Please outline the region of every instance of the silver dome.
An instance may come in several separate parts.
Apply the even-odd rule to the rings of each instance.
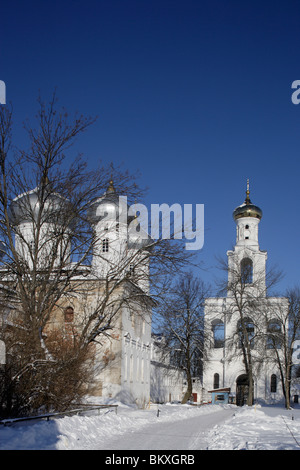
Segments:
[[[123,208],[120,206],[119,195],[115,190],[114,186],[112,181],[110,181],[108,188],[104,194],[104,195],[92,201],[89,207],[88,212],[88,218],[92,223],[96,223],[109,216],[110,216],[116,220],[119,220],[119,217],[122,213]],[[134,219],[134,217],[127,216],[127,222]],[[128,211],[128,205],[127,208]]]
[[[35,188],[16,197],[11,203],[9,209],[9,216],[12,224],[17,225],[23,222],[31,222],[37,219],[40,213],[41,207],[41,191],[39,187]],[[51,218],[55,220],[60,213],[61,215],[62,208],[66,206],[66,199],[56,193],[49,192],[49,194],[44,197],[44,206],[42,214],[43,219],[50,222]]]

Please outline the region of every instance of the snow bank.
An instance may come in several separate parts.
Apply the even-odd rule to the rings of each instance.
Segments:
[[[239,408],[232,419],[223,425],[214,427],[208,434],[209,450],[290,450],[300,450],[300,409],[292,410],[286,410],[275,407],[254,407]]]
[[[126,433],[135,431],[151,424],[158,424],[169,421],[175,422],[190,417],[218,412],[220,408],[216,405],[205,406],[198,408],[187,405],[152,405],[150,409],[142,410],[119,403],[117,415],[114,410],[101,411],[100,417],[94,412],[88,416],[76,416],[53,419],[49,421],[33,422],[25,422],[6,427],[0,427],[0,450],[81,450],[90,450],[99,448],[99,442],[102,447],[104,442],[117,436],[121,437]]]
[[[89,450],[109,447],[110,440],[117,437],[121,443],[122,437],[150,425],[156,425],[158,434],[160,423],[174,422],[199,416],[206,416],[205,421],[209,422],[209,415],[220,411],[220,405],[208,405],[198,408],[186,405],[155,405],[146,410],[141,410],[125,405],[119,404],[118,412],[107,410],[99,416],[95,413],[88,416],[77,416],[54,419],[49,421],[27,422],[7,427],[0,426],[0,449],[23,450]],[[234,409],[234,416],[224,423],[207,430],[205,437],[209,450],[232,450],[245,449],[254,450],[295,449],[300,450],[300,408],[291,412],[282,408],[254,407],[237,408],[232,405],[226,405]]]

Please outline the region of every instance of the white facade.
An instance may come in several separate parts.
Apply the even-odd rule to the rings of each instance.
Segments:
[[[146,311],[142,317],[135,314],[133,316],[127,308],[123,308],[111,338],[102,345],[97,352],[97,359],[96,378],[101,385],[100,390],[100,395],[109,398],[114,398],[126,403],[134,403],[141,407],[145,407],[150,399],[150,367],[151,345],[151,319]]]
[[[90,389],[95,395],[115,398],[142,406],[150,401],[151,322],[151,314],[152,304],[149,295],[149,257],[143,253],[143,247],[148,238],[144,236],[142,244],[136,235],[139,232],[134,230],[138,222],[135,214],[131,214],[115,190],[111,180],[106,193],[91,203],[88,213],[89,222],[93,228],[93,254],[90,266],[82,266],[86,283],[85,293],[73,296],[73,304],[69,306],[74,314],[71,331],[79,330],[84,322],[83,317],[93,312],[105,294],[105,283],[110,282],[118,286],[110,296],[110,303],[117,302],[119,311],[114,317],[110,334],[102,337],[100,342],[93,345],[95,357],[94,364],[95,381]],[[33,264],[34,253],[38,252],[39,258],[38,268],[43,269],[49,261],[57,259],[66,269],[71,268],[69,239],[68,235],[67,219],[68,215],[67,200],[52,192],[50,184],[46,196],[38,187],[15,198],[10,207],[10,218],[15,227],[15,248],[20,258],[31,268]],[[54,314],[49,323],[54,328],[64,328],[63,319],[56,318]],[[138,295],[132,301],[130,297],[133,292]],[[2,357],[0,343],[0,362]],[[64,225],[60,231],[60,223]]]
[[[245,403],[248,385],[241,343],[241,318],[246,319],[246,331],[251,343],[251,356],[253,367],[254,398],[268,403],[283,401],[283,396],[280,376],[275,362],[271,359],[272,351],[268,342],[268,328],[281,314],[286,313],[288,306],[287,299],[283,298],[268,297],[266,290],[266,267],[267,253],[260,250],[258,239],[258,231],[259,223],[262,217],[262,211],[250,202],[248,185],[244,204],[235,209],[233,214],[236,225],[236,243],[233,250],[227,252],[228,260],[228,281],[226,297],[208,298],[205,305],[205,327],[208,349],[208,359],[204,365],[204,373],[203,382],[205,393],[204,399],[210,400],[209,390],[221,388],[230,388],[232,397],[239,404]]]
[[[185,389],[184,386],[185,375],[184,370],[171,365],[170,354],[166,349],[164,343],[164,338],[153,336],[151,343],[151,354],[150,377],[151,382],[150,387],[150,398],[153,403],[160,403],[176,401],[181,401],[183,397]]]
[[[105,194],[92,203],[89,213],[89,217],[94,228],[95,239],[91,270],[92,276],[98,279],[110,279],[116,275],[128,278],[128,285],[119,294],[128,299],[115,321],[114,332],[98,351],[98,359],[99,371],[98,378],[101,383],[101,396],[116,398],[124,402],[135,403],[143,408],[150,401],[151,312],[151,301],[134,302],[130,309],[130,289],[141,290],[142,297],[149,295],[149,259],[144,254],[139,240],[135,241],[129,232],[133,224],[138,223],[137,219],[128,212],[128,208],[116,192],[111,181]]]

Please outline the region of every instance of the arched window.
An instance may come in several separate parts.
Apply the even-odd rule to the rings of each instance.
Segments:
[[[253,281],[253,263],[251,259],[249,258],[244,258],[241,262],[241,279],[244,284],[252,283]]]
[[[74,320],[74,309],[70,306],[69,306],[65,309],[64,313],[64,317],[65,323],[72,323]]]
[[[69,306],[65,308],[64,313],[64,327],[63,331],[64,341],[64,345],[69,348],[70,348],[74,347],[76,343],[77,337],[76,327],[74,325],[74,311],[73,307]]]
[[[249,343],[251,348],[255,347],[254,346],[254,339],[255,331],[254,324],[251,318],[244,318],[243,320],[239,320],[237,327],[238,328],[239,344],[239,348],[246,347],[247,343]]]
[[[213,340],[213,347],[216,348],[223,348],[224,346],[224,324],[222,320],[217,319],[212,322]]]
[[[281,349],[282,339],[282,334],[280,322],[277,320],[270,320],[267,326],[267,341],[266,345],[267,349]]]
[[[213,389],[218,389],[219,387],[219,374],[217,373],[214,374]]]
[[[271,381],[270,385],[271,384],[270,388],[271,393],[276,393],[277,389],[277,379],[276,374],[272,374],[271,377]]]
[[[131,383],[133,380],[133,356],[131,353],[130,358],[130,372],[129,370],[130,378]]]

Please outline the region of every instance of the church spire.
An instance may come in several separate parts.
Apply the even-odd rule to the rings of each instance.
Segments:
[[[233,213],[234,220],[235,220],[246,217],[251,217],[261,219],[262,217],[262,212],[260,208],[252,203],[250,199],[250,192],[249,177],[247,180],[246,198],[243,204],[242,204],[235,209]]]
[[[246,205],[251,204],[250,195],[250,190],[249,181],[249,177],[247,180],[247,185],[246,196],[245,203],[248,204]]]
[[[106,193],[113,193],[115,192],[115,188],[114,187],[112,178],[111,177],[108,188],[107,189]]]

